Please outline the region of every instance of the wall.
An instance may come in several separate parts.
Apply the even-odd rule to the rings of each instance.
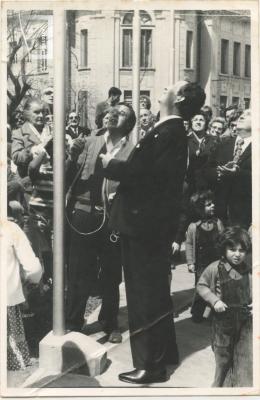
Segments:
[[[142,69],[140,76],[140,90],[150,90],[150,95],[153,113],[158,112],[158,99],[164,87],[170,83],[175,70],[175,79],[188,79],[192,81],[198,80],[205,89],[207,97],[206,104],[211,105],[215,114],[219,114],[219,99],[221,95],[227,95],[229,104],[233,96],[250,97],[250,79],[243,76],[244,68],[244,47],[246,43],[250,44],[250,29],[249,18],[242,18],[238,16],[223,16],[219,13],[204,12],[199,15],[197,11],[175,11],[175,32],[173,32],[173,14],[165,9],[157,11],[149,11],[152,19],[152,67],[148,69]],[[119,86],[121,90],[132,90],[132,68],[122,68],[122,29],[121,24],[124,11],[74,11],[74,33],[75,39],[71,46],[72,53],[71,58],[68,85],[68,108],[74,108],[78,101],[79,90],[87,90],[87,102],[84,106],[88,115],[88,123],[90,128],[95,127],[94,121],[95,109],[97,103],[107,98],[107,90],[114,85]],[[227,38],[230,42],[229,63],[231,72],[227,75],[220,74],[220,44],[221,38]],[[86,68],[81,68],[79,61],[80,55],[80,33],[81,29],[88,29],[88,64]],[[233,66],[233,41],[241,42],[241,77],[234,77],[231,70]],[[186,68],[186,34],[187,30],[193,31],[193,50],[191,68]],[[174,41],[172,35],[179,39],[175,46],[175,55],[177,62],[177,66],[171,66],[171,53]]]
[[[241,104],[242,108],[244,106],[243,99],[250,97],[250,78],[246,78],[244,75],[245,55],[245,44],[250,44],[250,24],[248,18],[242,18],[238,16],[232,17],[219,17],[215,26],[215,32],[217,39],[216,44],[213,48],[217,62],[217,75],[216,80],[213,84],[216,95],[215,102],[215,106],[218,112],[220,107],[219,96],[227,96],[227,105],[232,104],[232,96],[239,97],[242,99]],[[229,40],[229,69],[228,74],[221,74],[220,68],[221,52],[221,39],[225,39]],[[233,76],[233,43],[237,42],[241,43],[240,72],[240,76]]]

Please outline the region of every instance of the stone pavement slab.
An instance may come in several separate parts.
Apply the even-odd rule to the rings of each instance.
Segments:
[[[178,388],[183,387],[206,388],[211,386],[213,380],[214,370],[214,357],[210,345],[210,325],[208,321],[198,324],[192,322],[190,316],[190,310],[188,309],[179,316],[175,321],[177,339],[180,355],[180,364],[176,367],[168,367],[168,381],[163,383],[157,383],[146,385],[141,385],[141,387],[159,387]],[[130,388],[135,387],[140,387],[140,385],[127,384],[118,380],[118,374],[133,369],[131,355],[129,338],[121,344],[110,349],[108,353],[108,365],[106,370],[103,374],[93,378],[87,377],[79,373],[71,373],[52,379],[49,383],[45,382],[38,382],[38,384],[44,384],[45,387],[82,387],[126,387]],[[37,387],[37,384],[33,386]]]
[[[107,342],[107,335],[103,332],[94,330],[90,336],[97,341],[105,346],[108,353],[108,365],[106,371],[98,377],[92,378],[82,375],[82,371],[74,371],[74,373],[63,374],[60,376],[52,376],[38,382],[39,386],[54,387],[64,387],[65,382],[68,387],[82,387],[101,386],[126,386],[116,378],[120,372],[131,370],[131,355],[130,351],[127,312],[124,282],[120,285],[120,304],[119,323],[123,338],[123,343],[119,344],[114,344]],[[189,273],[185,264],[180,264],[172,271],[171,292],[176,314],[183,312],[191,304],[194,288],[194,275]],[[206,331],[201,333],[198,336],[197,327],[189,321],[189,312],[184,312],[180,316],[176,321],[176,331],[180,348],[184,349],[179,351],[185,354],[190,347],[190,354],[200,352],[202,358],[204,353],[197,349],[197,340],[202,343],[204,338],[208,336]],[[181,370],[179,366],[174,374],[174,383],[171,379],[162,385],[167,386],[175,387],[177,376],[179,381],[184,387],[185,378],[182,382],[182,375],[186,375],[185,368],[190,369],[190,364],[186,365],[186,360],[183,360]],[[9,385],[15,387],[20,386],[24,380],[20,371],[16,371],[12,380],[11,373],[9,374]],[[99,305],[88,318],[87,322],[88,326],[95,327],[100,307]],[[209,382],[209,379],[201,378],[202,382]],[[192,333],[195,328],[195,335],[193,339]],[[195,377],[196,375],[189,372],[188,376],[190,375]],[[195,387],[199,378],[197,376]],[[208,357],[207,351],[204,357]],[[189,385],[193,386],[192,381]],[[193,357],[191,354],[188,358]],[[69,377],[66,380],[65,376]],[[19,373],[21,378],[19,380]]]
[[[188,309],[179,316],[175,321],[176,333],[180,356],[180,364],[176,367],[168,368],[168,373],[169,379],[166,383],[152,384],[148,387],[210,387],[213,381],[214,369],[214,356],[210,346],[211,329],[208,321],[198,324],[192,322],[190,316],[190,310]],[[96,377],[102,387],[108,387],[115,386],[122,387],[134,387],[140,385],[135,385],[129,384],[119,381],[117,377],[119,373],[128,371],[133,369],[131,355],[129,339],[121,345],[116,347],[109,352],[108,359],[111,360],[111,365],[105,373]]]

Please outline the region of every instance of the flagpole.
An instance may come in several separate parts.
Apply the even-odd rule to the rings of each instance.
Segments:
[[[66,11],[62,9],[54,9],[54,39],[55,59],[59,61],[54,63],[54,144],[53,159],[54,185],[54,233],[53,256],[53,335],[64,335],[65,331],[64,302],[64,209],[65,211],[64,202],[65,197],[64,182],[64,172],[65,124],[65,65]]]
[[[134,146],[138,142],[139,138],[139,126],[140,104],[140,53],[141,45],[140,47],[141,42],[140,19],[140,13],[139,9],[134,11],[133,26],[133,68],[132,72],[133,76],[133,94],[132,98],[133,106],[136,116],[136,123],[135,127],[133,131],[133,140]]]

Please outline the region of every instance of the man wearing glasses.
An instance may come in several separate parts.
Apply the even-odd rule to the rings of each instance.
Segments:
[[[80,120],[79,115],[75,112],[71,112],[69,115],[68,120],[68,124],[66,128],[66,134],[68,134],[72,139],[76,139],[81,134],[85,135],[83,136],[87,136],[90,134],[90,130],[88,128],[84,128],[79,125]]]

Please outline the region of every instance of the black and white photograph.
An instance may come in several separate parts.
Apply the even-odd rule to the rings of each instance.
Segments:
[[[259,203],[260,150],[259,129],[259,41],[258,2],[189,2],[157,2],[119,1],[74,3],[37,1],[33,2],[3,2],[1,21],[2,96],[1,101],[1,194],[0,242],[1,248],[1,396],[94,396],[210,394],[260,394],[259,366],[260,352],[259,307],[260,253],[258,249],[260,220]]]

